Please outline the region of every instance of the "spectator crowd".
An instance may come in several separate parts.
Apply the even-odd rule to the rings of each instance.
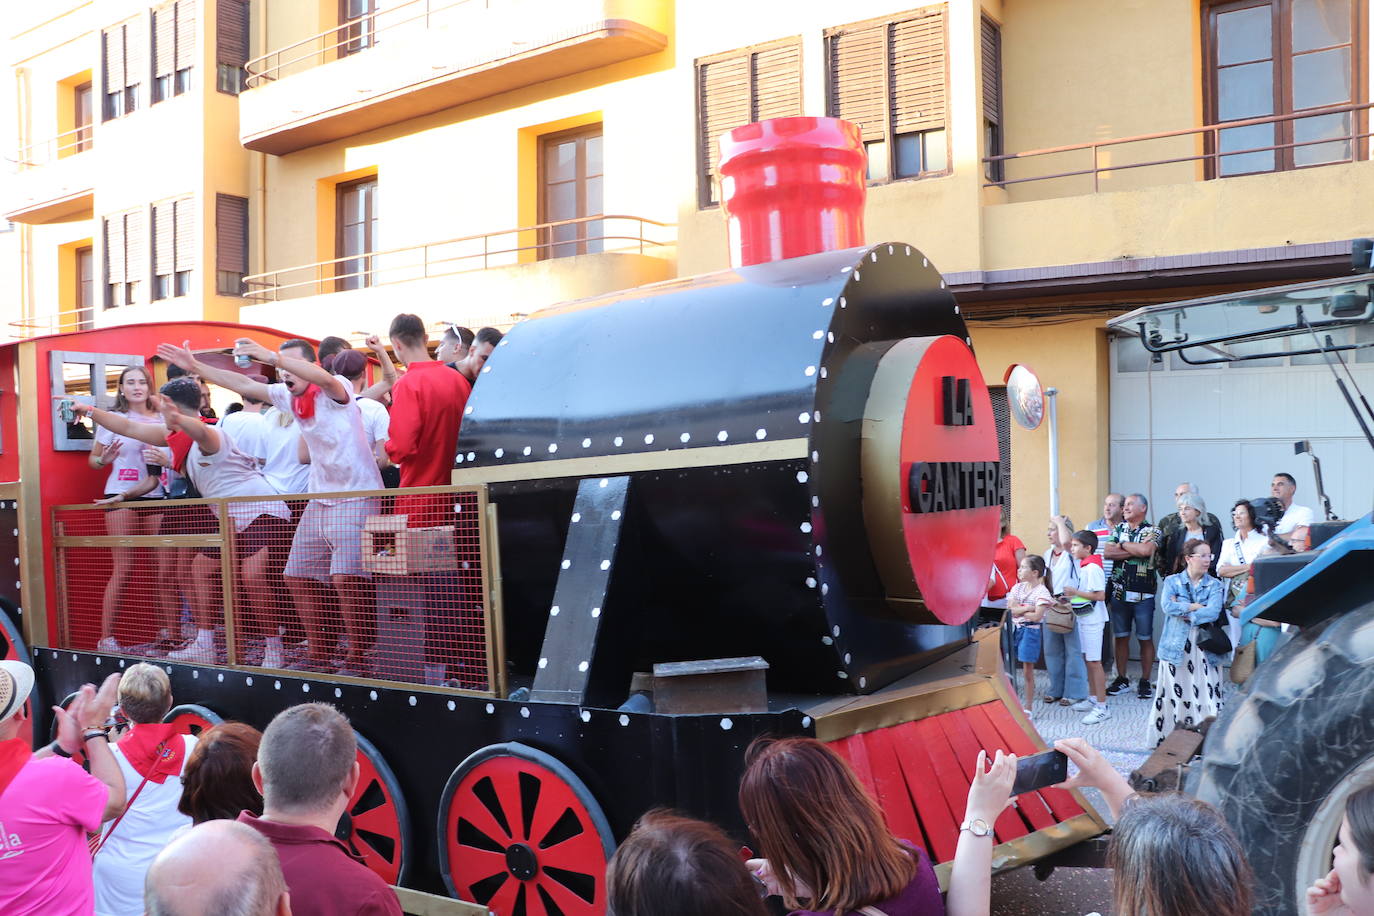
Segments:
[[[263,497],[226,503],[233,526],[245,632],[256,665],[359,676],[375,675],[376,612],[361,551],[363,525],[381,510],[375,493],[386,486],[415,487],[447,485],[455,462],[461,421],[473,386],[503,333],[494,328],[448,327],[432,359],[425,323],[413,314],[400,314],[390,323],[390,352],[375,335],[365,341],[381,378],[368,385],[369,357],[338,337],[326,337],[317,348],[305,339],[286,340],[275,351],[245,337],[234,346],[235,369],[201,358],[184,345],[161,344],[156,354],[167,363],[169,380],[155,392],[150,372],[140,365],[123,370],[110,410],[77,403],[72,409],[97,425],[88,463],[106,474],[103,498],[107,534],[122,536],[190,532],[186,514],[169,515],[157,506],[162,497]],[[220,565],[217,550],[159,550],[157,632],[155,642],[139,652],[188,663],[214,663],[223,651],[213,592]],[[135,547],[111,547],[112,572],[102,595],[98,651],[123,652],[115,634],[139,552]],[[437,525],[453,511],[440,494],[398,497],[396,511],[411,529]],[[437,639],[427,634],[424,679],[432,685],[452,683],[453,670]],[[221,420],[210,406],[210,384],[242,397]],[[281,498],[305,493],[331,494],[296,506]],[[199,521],[213,530],[218,521],[204,508]]]

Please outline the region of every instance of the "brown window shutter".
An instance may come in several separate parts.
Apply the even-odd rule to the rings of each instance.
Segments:
[[[125,88],[141,85],[149,75],[150,66],[148,53],[149,31],[146,20],[136,19],[123,25],[125,44],[124,60],[125,64]]]
[[[873,26],[832,30],[827,37],[828,90],[827,109],[829,114],[860,125],[864,141],[880,139],[884,136],[884,72],[887,23]]]
[[[993,123],[1000,125],[1002,113],[1001,60],[1001,27],[987,17],[983,17],[981,23],[982,91],[984,118]]]
[[[102,37],[104,62],[102,80],[102,92],[109,93],[122,89],[126,86],[125,71],[124,36],[125,26],[119,25],[102,31]]]
[[[126,251],[124,226],[125,214],[117,214],[104,219],[104,251],[106,282],[112,284],[125,282],[125,255]]]
[[[919,16],[892,24],[889,79],[891,88],[892,121],[894,133],[939,129],[945,126],[946,98],[945,7],[940,5]]]
[[[698,64],[698,156],[702,203],[707,204],[712,199],[719,155],[718,139],[727,130],[751,122],[751,107],[748,87],[750,65],[748,55],[743,55]]]
[[[175,4],[152,11],[153,53],[153,73],[155,78],[170,76],[175,68]]]
[[[168,275],[174,272],[174,244],[175,236],[174,209],[172,201],[153,205],[153,273],[158,276]]]
[[[197,0],[179,0],[175,5],[175,70],[184,70],[193,67],[196,57],[196,34]]]
[[[216,270],[242,274],[248,273],[248,211],[249,201],[245,198],[217,193],[215,219],[216,243]]]
[[[194,198],[185,198],[175,202],[175,234],[174,255],[175,271],[180,272],[194,269],[196,261],[197,238],[196,227],[196,207]]]
[[[141,282],[148,278],[149,268],[147,253],[147,208],[141,208],[125,213],[125,279],[131,283]],[[146,301],[147,291],[143,290],[140,296],[140,301]]]
[[[801,114],[801,49],[799,44],[793,43],[761,50],[752,55],[753,77],[753,120],[763,120],[768,118],[797,116]]]
[[[242,67],[247,63],[249,56],[249,0],[219,0],[216,7],[216,28],[217,63],[233,67]]]

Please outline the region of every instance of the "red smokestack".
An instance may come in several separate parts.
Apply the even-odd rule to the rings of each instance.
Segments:
[[[727,215],[732,266],[737,267],[863,245],[863,212],[866,190],[866,157],[857,125],[830,117],[787,117],[743,125],[724,134],[719,141],[722,202]]]

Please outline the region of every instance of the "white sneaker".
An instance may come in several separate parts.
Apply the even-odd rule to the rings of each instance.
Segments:
[[[185,647],[168,653],[167,659],[176,662],[213,664],[216,660],[214,636],[214,630],[199,630],[196,639]]]
[[[285,664],[282,641],[281,637],[268,637],[265,641],[264,654],[261,663],[261,667],[283,669]]]
[[[1073,711],[1084,712],[1088,712],[1096,708],[1096,702],[1090,697],[1079,701],[1070,707]]]
[[[1095,708],[1081,719],[1081,724],[1090,725],[1100,724],[1111,717],[1111,713],[1105,704]]]

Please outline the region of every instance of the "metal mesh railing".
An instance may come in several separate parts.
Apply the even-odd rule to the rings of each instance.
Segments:
[[[497,590],[488,588],[487,537],[494,511],[481,488],[436,487],[267,499],[145,500],[106,506],[61,506],[53,509],[61,648],[190,663],[315,673],[333,679],[402,682],[498,695],[504,687]]]

